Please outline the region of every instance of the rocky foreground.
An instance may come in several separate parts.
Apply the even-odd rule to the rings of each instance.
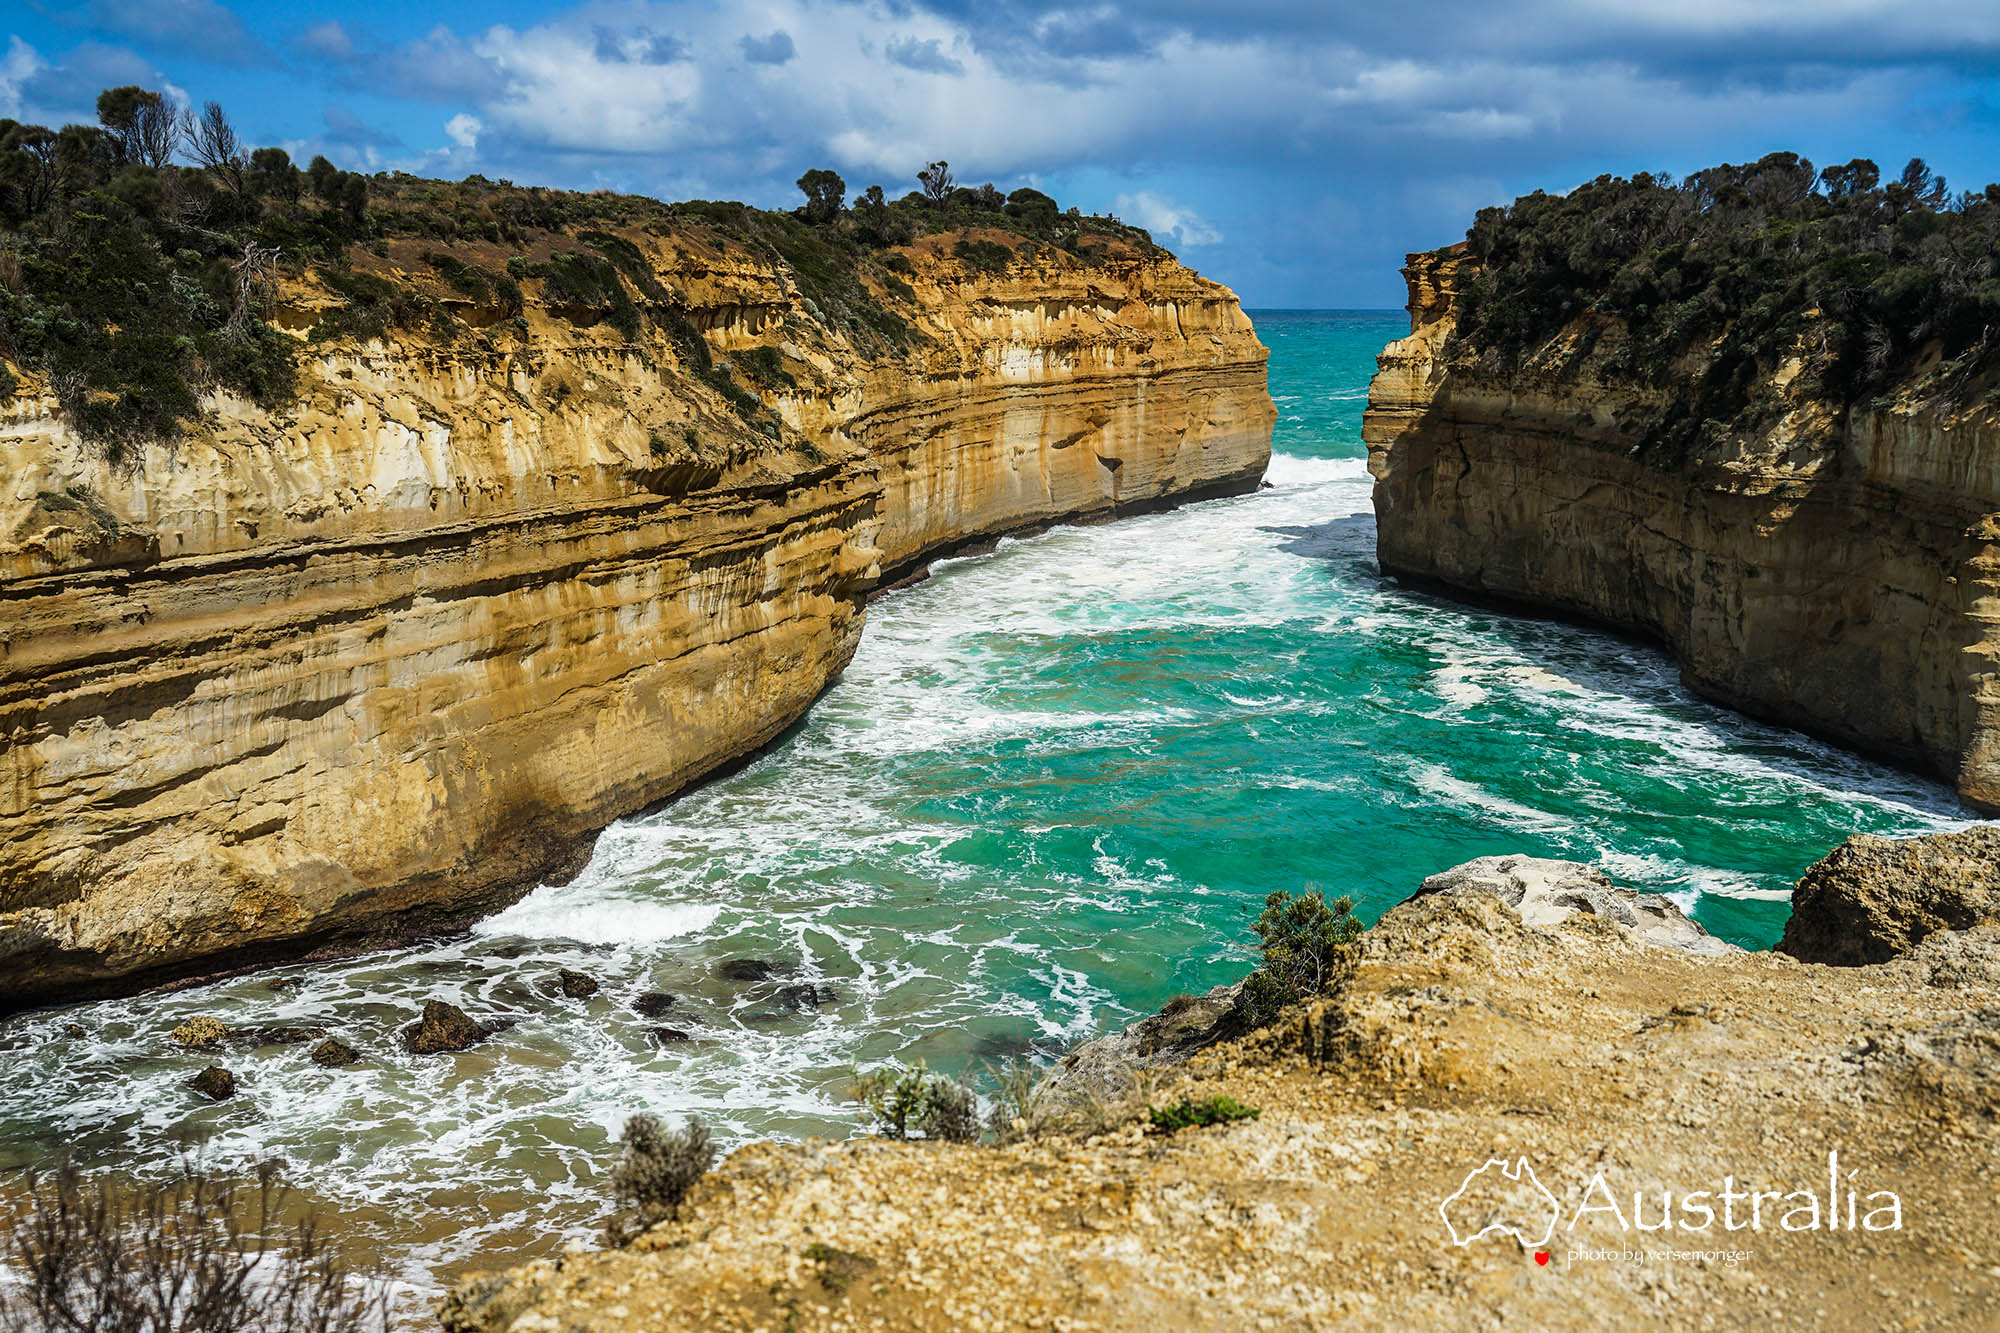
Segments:
[[[1097,1133],[1028,1133],[1003,1147],[861,1141],[747,1145],[697,1185],[680,1215],[621,1251],[582,1253],[464,1282],[441,1309],[450,1333],[619,1333],[639,1329],[1730,1328],[1993,1328],[2000,1306],[2000,918],[1907,927],[1912,904],[1937,903],[1937,889],[1911,888],[1940,864],[1990,858],[1990,830],[1862,849],[1864,869],[1843,876],[1853,845],[1822,863],[1800,916],[1831,903],[1873,903],[1879,938],[1901,941],[1888,961],[1848,967],[1730,948],[1664,905],[1566,863],[1492,857],[1433,879],[1363,936],[1351,971],[1323,998],[1261,1032],[1230,1038],[1226,992],[1187,1003],[1077,1055],[1042,1095],[1081,1098]],[[1256,1119],[1165,1134],[1147,1128],[1142,1105],[1217,1094],[1260,1108]],[[1124,1105],[1091,1098],[1108,1080],[1125,1083]]]

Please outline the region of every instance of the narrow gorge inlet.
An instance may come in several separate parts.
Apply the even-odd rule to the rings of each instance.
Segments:
[[[1359,425],[1378,350],[1409,327],[1401,312],[1257,313],[1278,417],[1266,489],[1100,526],[1062,527],[937,565],[930,580],[874,601],[853,662],[801,722],[743,769],[606,830],[585,870],[445,939],[172,991],[19,1015],[0,1026],[0,1136],[14,1165],[70,1148],[96,1169],[161,1170],[192,1141],[230,1163],[273,1157],[421,1293],[465,1269],[547,1254],[601,1226],[617,1129],[636,1110],[703,1116],[723,1141],[854,1133],[850,1068],[913,1058],[979,1082],[1016,1057],[1045,1063],[1074,1043],[1241,974],[1254,960],[1249,922],[1270,890],[1316,884],[1354,897],[1371,920],[1435,868],[1502,851],[1572,858],[1680,903],[1715,934],[1751,949],[1777,941],[1797,874],[1850,832],[1913,834],[1960,827],[1971,818],[1946,788],[1748,720],[1689,695],[1662,650],[1583,627],[1471,609],[1380,576]],[[233,1026],[320,1024],[365,1052],[358,1068],[323,1069],[286,1046],[234,1060],[246,1096],[196,1109],[179,1086],[204,1059],[171,1051],[165,1031],[203,1014]],[[469,1052],[442,1060],[403,1053],[394,1035],[432,997],[515,1025]],[[563,967],[599,980],[596,997],[564,1000],[550,984]],[[770,979],[731,982],[722,967],[739,958],[774,963]],[[649,1018],[633,1002],[656,990],[676,999]]]
[[[2000,183],[2000,6],[1909,5],[1220,4],[520,0],[426,7],[107,2],[10,11],[0,45],[0,1333],[1399,1333],[2000,1330]]]

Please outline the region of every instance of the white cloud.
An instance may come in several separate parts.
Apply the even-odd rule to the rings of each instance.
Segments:
[[[476,148],[479,136],[484,127],[478,117],[468,114],[462,113],[453,116],[447,121],[445,127],[448,137],[461,149],[471,150]]]
[[[1144,228],[1157,238],[1171,234],[1181,246],[1192,247],[1215,245],[1224,239],[1222,233],[1207,223],[1194,211],[1150,191],[1118,195],[1114,208],[1119,216]]]
[[[0,114],[9,118],[20,119],[25,109],[24,86],[36,75],[48,67],[34,49],[16,35],[9,38],[8,49],[4,58],[0,58]]]

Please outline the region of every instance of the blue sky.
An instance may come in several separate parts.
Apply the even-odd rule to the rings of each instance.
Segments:
[[[1271,0],[1048,3],[1032,0],[751,0],[747,3],[344,3],[228,4],[221,0],[13,0],[0,59],[0,116],[51,123],[88,118],[98,89],[128,82],[225,105],[245,139],[364,170],[389,169],[790,206],[803,169],[831,165],[857,190],[874,182],[901,194],[927,159],[948,157],[962,182],[1034,183],[1068,203],[1134,220],[1256,306],[1399,306],[1402,253],[1458,239],[1476,208],[1537,188],[1564,190],[1601,172],[1685,171],[1788,147],[1822,163],[1869,155],[1891,170],[1920,154],[1959,188],[2000,178],[2000,0],[1417,0],[1359,5]]]

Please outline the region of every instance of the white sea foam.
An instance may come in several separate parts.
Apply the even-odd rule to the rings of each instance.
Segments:
[[[722,909],[715,905],[671,904],[599,894],[571,894],[569,886],[542,886],[509,908],[476,924],[472,931],[476,937],[519,936],[532,939],[567,940],[588,945],[646,946],[701,933],[714,924]]]
[[[1369,483],[1371,479],[1367,471],[1366,457],[1329,459],[1323,458],[1304,458],[1274,452],[1264,478],[1274,487],[1287,488],[1324,485],[1330,483]]]

